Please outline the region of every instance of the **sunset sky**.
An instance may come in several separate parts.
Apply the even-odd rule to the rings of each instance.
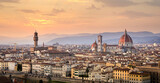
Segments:
[[[124,31],[125,27],[128,31],[134,31],[132,32],[141,31],[150,31],[156,33],[160,33],[160,0],[0,0],[0,36],[19,37],[23,37],[27,36],[32,35],[35,30],[37,30],[38,31],[40,35],[52,33],[61,34],[68,34],[89,33],[113,32]]]

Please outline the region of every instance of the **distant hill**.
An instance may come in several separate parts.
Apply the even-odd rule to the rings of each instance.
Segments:
[[[15,38],[17,37],[8,37],[0,36],[0,44],[11,44],[15,43],[20,44],[33,44],[33,35],[25,37],[23,37]],[[42,44],[43,42],[46,43],[51,40],[56,38],[68,36],[69,35],[59,35],[52,33],[54,34],[51,34],[39,35],[39,42],[37,43]]]
[[[147,44],[160,43],[160,37],[156,36],[152,36],[148,37],[132,37],[134,45],[135,44]],[[102,41],[105,42],[109,44],[118,44],[119,40],[119,38],[115,39],[106,40]]]
[[[106,32],[102,33],[93,34],[88,33],[76,34],[72,35],[62,34],[60,35],[52,33],[54,34],[51,34],[39,35],[39,43],[41,46],[44,41],[45,44],[49,44],[51,45],[58,42],[58,43],[63,44],[92,44],[96,39],[97,41],[97,36],[100,34],[103,36],[103,42],[105,42],[109,44],[118,44],[118,42],[120,38],[124,33],[125,32]],[[132,38],[134,43],[160,43],[160,33],[155,34],[151,32],[144,31],[142,32],[128,32],[128,33]],[[33,35],[32,35],[30,36],[29,36],[21,38],[15,38],[0,36],[0,44],[11,44],[15,43],[20,44],[33,44]]]
[[[50,44],[52,44],[58,42],[61,44],[92,44],[96,39],[97,41],[97,36],[100,34],[89,34],[85,35],[77,35],[65,37],[56,38],[48,42]],[[128,33],[132,38],[134,43],[160,43],[160,34],[155,34],[151,32],[143,31],[145,32],[128,32]],[[120,38],[124,33],[125,32],[103,32],[105,33],[100,33],[103,37],[103,42],[105,42],[109,44],[118,44],[118,42]]]

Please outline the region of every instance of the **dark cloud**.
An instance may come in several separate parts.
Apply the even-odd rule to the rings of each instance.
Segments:
[[[118,14],[124,16],[125,16],[129,18],[137,18],[146,17],[157,16],[155,15],[154,15],[146,13],[133,11],[125,11],[125,12]]]
[[[6,2],[11,3],[18,3],[20,1],[18,0],[0,0],[0,3]]]
[[[106,6],[119,7],[125,7],[137,4],[129,0],[95,0],[96,2],[100,2],[105,4]]]
[[[98,8],[93,4],[89,7],[85,9],[91,9],[100,10],[100,8]]]
[[[39,13],[40,11],[39,10],[35,10],[23,9],[24,10],[19,10],[20,12],[27,13]]]
[[[65,12],[65,10],[63,9],[59,9],[53,8],[51,12],[52,13],[45,14],[43,15],[52,16],[56,16],[58,14]]]
[[[0,8],[8,7],[13,8],[13,5],[12,7],[10,6],[1,5],[4,3],[19,3],[19,0],[0,0]]]
[[[160,6],[160,0],[153,0],[150,2],[146,2],[146,4],[153,6]]]

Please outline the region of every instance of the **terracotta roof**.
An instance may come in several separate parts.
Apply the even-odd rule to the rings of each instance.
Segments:
[[[107,45],[107,47],[117,47],[119,45]]]
[[[97,47],[98,46],[96,42],[96,41],[92,44],[91,48]]]
[[[129,74],[134,74],[146,76],[147,75],[148,77],[149,73],[139,72],[132,72]]]
[[[128,35],[126,29],[124,35],[123,34],[119,41],[120,44],[124,44],[125,42],[129,42],[133,43],[132,38]]]
[[[125,71],[129,71],[131,69],[127,68],[116,68],[113,70],[118,70]]]

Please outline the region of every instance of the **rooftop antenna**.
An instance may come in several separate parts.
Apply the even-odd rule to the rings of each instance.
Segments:
[[[43,48],[45,46],[43,41]]]

